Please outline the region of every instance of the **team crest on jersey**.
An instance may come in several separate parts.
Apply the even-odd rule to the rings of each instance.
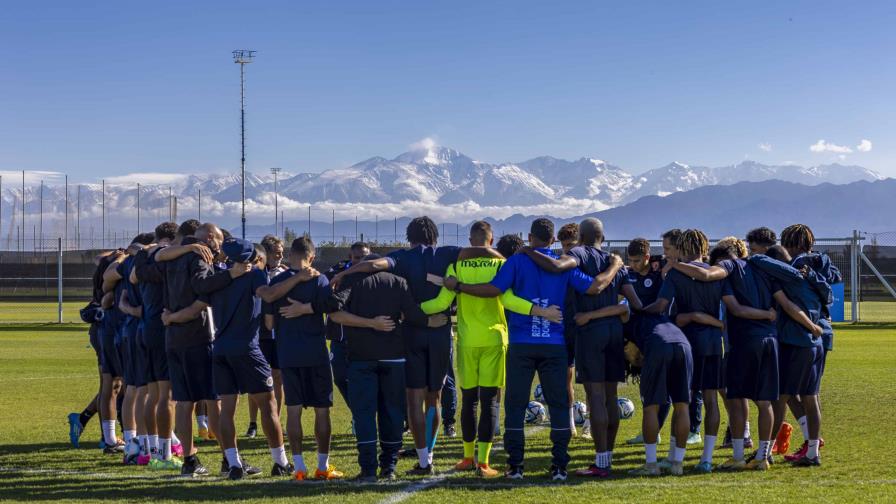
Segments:
[[[650,288],[653,284],[653,283],[652,279],[648,278],[646,279],[645,279],[643,283],[646,288]]]
[[[268,376],[265,382],[267,387],[272,387],[273,385],[273,380],[272,376]]]

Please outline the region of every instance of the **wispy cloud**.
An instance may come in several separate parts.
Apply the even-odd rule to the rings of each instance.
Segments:
[[[858,145],[856,146],[856,150],[860,152],[868,152],[872,150],[872,143],[871,141],[866,139],[862,139]]]
[[[184,174],[160,173],[147,172],[143,173],[134,173],[104,178],[107,184],[136,184],[153,185],[158,184],[162,185],[167,184],[174,184],[187,178],[189,176]]]
[[[39,184],[42,180],[46,184],[56,184],[63,183],[65,174],[53,171],[25,171],[24,176],[25,180],[25,184],[29,186]],[[0,171],[0,175],[3,179],[3,185],[6,187],[14,187],[21,184],[23,175],[22,171]]]
[[[414,151],[419,150],[429,150],[438,145],[438,139],[434,136],[428,136],[418,141],[413,143],[408,146],[410,150]]]
[[[823,139],[820,139],[814,144],[809,147],[810,151],[818,153],[829,152],[841,154],[846,154],[854,152],[850,147],[827,142]]]
[[[773,148],[771,144],[766,142],[764,142],[758,144],[758,148],[763,151],[767,152],[771,152]]]

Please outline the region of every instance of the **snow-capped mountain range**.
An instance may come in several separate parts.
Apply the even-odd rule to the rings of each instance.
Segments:
[[[859,166],[834,164],[806,167],[791,165],[766,165],[751,161],[720,167],[692,166],[676,162],[637,175],[600,159],[586,157],[573,161],[544,156],[521,162],[492,164],[475,160],[453,149],[429,145],[406,152],[392,159],[373,157],[348,167],[315,173],[280,174],[278,188],[280,206],[289,221],[310,205],[347,217],[352,211],[389,217],[443,211],[441,217],[462,219],[473,212],[483,216],[502,217],[517,213],[547,213],[562,217],[613,208],[647,196],[664,196],[705,186],[753,182],[775,179],[807,185],[826,183],[840,184],[883,179],[877,172]],[[178,199],[179,216],[195,214],[201,193],[202,216],[214,217],[231,226],[239,216],[240,176],[233,174],[164,174],[159,186],[150,174],[136,174],[107,181],[105,188],[106,215],[129,220],[136,214],[137,182],[142,182],[139,207],[148,220],[168,216],[169,189]],[[249,173],[246,182],[247,211],[250,216],[273,216],[274,176]],[[80,210],[87,219],[99,215],[103,199],[101,183],[81,184]],[[65,192],[58,179],[44,187],[43,211],[48,217],[65,213]],[[13,206],[21,213],[21,185],[4,176],[2,194],[4,221],[12,214]],[[27,212],[30,217],[40,210],[39,186],[32,180],[26,187]],[[75,214],[77,188],[69,185],[69,213]]]

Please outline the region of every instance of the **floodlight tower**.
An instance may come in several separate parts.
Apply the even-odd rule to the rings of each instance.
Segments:
[[[277,218],[278,220],[278,178],[279,174],[283,169],[279,167],[273,167],[269,169],[274,176],[275,209],[275,231],[274,236],[278,235],[279,228]]]
[[[241,212],[242,238],[245,239],[246,235],[245,193],[245,77],[244,79],[245,65],[253,61],[257,51],[241,49],[243,50],[234,50],[232,54],[235,63],[240,65],[241,103]]]

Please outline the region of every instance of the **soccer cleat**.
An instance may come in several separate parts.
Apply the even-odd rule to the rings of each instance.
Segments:
[[[181,467],[181,475],[185,476],[196,477],[208,475],[208,470],[202,465],[197,456],[192,456],[185,459]]]
[[[206,441],[211,440],[211,435],[210,431],[206,428],[199,428],[198,431],[198,439],[202,441]]]
[[[239,466],[234,466],[229,468],[228,475],[228,479],[234,481],[243,479],[246,475],[244,468]]]
[[[786,455],[790,448],[790,445],[793,428],[788,422],[783,422],[771,450],[772,454]]]
[[[290,463],[284,466],[274,463],[271,470],[271,477],[286,476],[292,476],[294,472],[294,466]]]
[[[475,462],[473,458],[465,458],[455,464],[454,469],[458,471],[468,471],[472,470],[476,468]]]
[[[608,468],[602,468],[592,463],[588,468],[578,470],[575,472],[576,476],[589,477],[605,478],[610,476],[610,472]]]
[[[249,426],[245,435],[248,438],[255,438],[257,435],[257,424],[254,422],[250,422]]]
[[[479,464],[477,467],[476,472],[479,477],[486,479],[490,479],[500,477],[500,472],[488,466],[488,464]]]
[[[148,465],[149,469],[154,470],[178,470],[182,468],[183,462],[176,458],[172,458],[167,460],[151,459]]]
[[[315,480],[333,480],[342,479],[345,475],[334,467],[328,465],[326,469],[324,470],[317,469],[315,472]]]
[[[184,453],[182,444],[178,443],[176,444],[172,444],[171,451],[173,456],[179,457],[183,457],[183,453]]]
[[[754,444],[754,443],[751,437],[746,437],[744,440],[744,448],[747,449],[753,448]]]
[[[114,445],[105,445],[103,449],[103,454],[121,454],[124,452],[125,446],[124,442],[120,440],[116,440],[119,441]]]
[[[707,461],[701,461],[694,467],[693,472],[699,474],[708,474],[712,473],[713,467],[711,462]]]
[[[365,484],[374,484],[378,482],[376,474],[364,474],[362,473],[353,479],[356,483]]]
[[[505,473],[505,478],[511,479],[520,480],[524,478],[523,468],[522,464],[517,466],[510,466]]]
[[[803,457],[807,454],[808,450],[808,441],[804,441],[800,449],[792,454],[786,455],[784,457],[785,461],[790,462],[794,462],[799,459]]]
[[[416,450],[414,447],[406,449],[400,451],[399,453],[399,457],[402,458],[412,458],[412,457],[416,458],[417,455]]]
[[[762,471],[766,471],[770,468],[770,464],[768,460],[762,460],[755,458],[745,465],[745,469],[748,470]]]
[[[241,462],[244,470],[247,476],[255,476],[261,474],[262,470],[259,468],[247,463],[244,459],[241,458]]]
[[[397,476],[393,469],[381,468],[378,476],[378,480],[393,481],[397,480]]]
[[[680,476],[684,474],[683,466],[683,462],[672,462],[669,471],[670,474],[676,476]]]
[[[746,458],[747,465],[748,464],[757,458],[758,454],[758,450],[753,452]],[[774,465],[775,461],[774,462],[774,457],[770,454],[767,459],[766,459],[769,465]]]
[[[645,464],[644,466],[630,470],[629,474],[633,476],[657,476],[662,475],[657,463],[652,463],[650,464]]]
[[[297,470],[293,472],[293,479],[296,481],[303,481],[305,480],[307,475],[305,471],[301,471]]]
[[[552,465],[550,469],[549,468],[550,476],[552,481],[566,481],[567,477],[567,470],[556,465]]]
[[[669,472],[671,469],[673,462],[670,458],[666,458],[661,460],[657,463],[658,468],[663,472]]]
[[[820,458],[818,457],[810,458],[804,455],[798,459],[792,462],[794,467],[812,467],[821,466]]]
[[[152,459],[152,455],[146,454],[145,455],[141,455],[137,457],[136,465],[140,466],[145,466],[149,465],[149,464]]]
[[[80,415],[77,413],[70,413],[68,416],[69,430],[70,442],[74,448],[79,448],[79,440],[81,435],[83,431],[83,428],[80,423]]]
[[[702,438],[699,432],[690,432],[687,439],[686,443],[687,445],[698,444],[702,442]]]
[[[593,438],[591,433],[590,422],[586,422],[583,426],[582,431],[581,438],[587,440],[592,440]]]
[[[644,440],[643,436],[644,435],[639,433],[638,435],[634,437],[627,440],[625,441],[626,445],[640,445],[644,444]]]
[[[717,467],[722,470],[733,471],[737,471],[745,469],[747,463],[743,460],[738,460],[731,458]]]
[[[446,425],[444,428],[444,435],[449,438],[455,438],[457,435],[456,428],[453,424],[451,425]]]
[[[434,475],[435,471],[433,465],[429,464],[426,468],[420,466],[419,462],[414,465],[412,469],[406,471],[406,475],[414,475],[427,476]]]
[[[132,438],[130,442],[126,444],[124,448],[124,452],[123,461],[124,465],[137,465],[138,459],[141,453],[141,449],[139,441],[135,438]]]

